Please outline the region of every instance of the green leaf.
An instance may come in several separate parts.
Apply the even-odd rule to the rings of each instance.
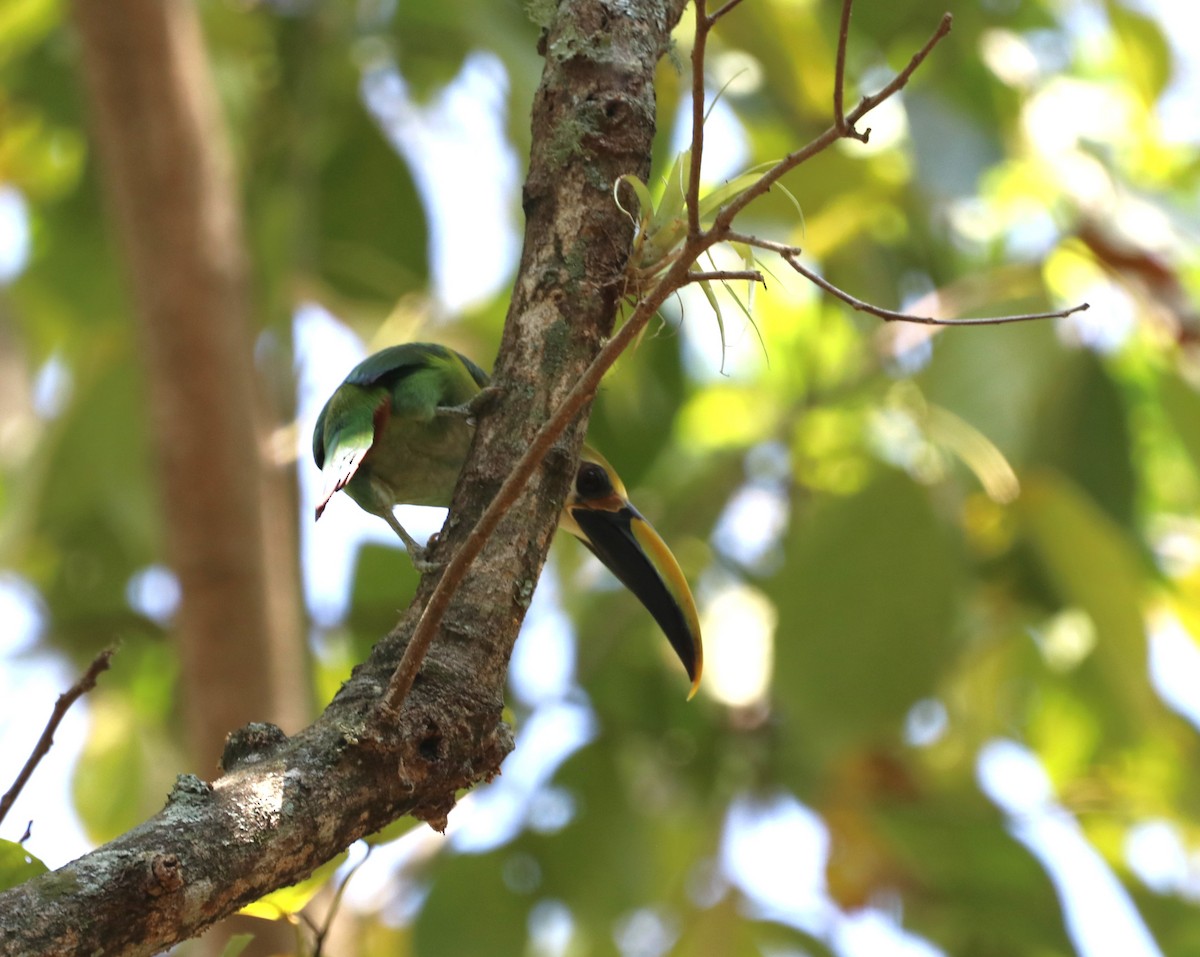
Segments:
[[[238,957],[255,938],[254,934],[238,934],[230,937],[222,951],[221,957]]]
[[[934,692],[943,674],[953,666],[958,637],[954,620],[963,578],[962,556],[931,509],[927,492],[902,473],[887,472],[853,497],[823,501],[811,514],[797,509],[789,531],[783,568],[765,585],[779,609],[775,692],[797,741],[822,753],[865,739],[894,736],[914,702]]]
[[[652,226],[654,230],[661,230],[669,224],[683,217],[686,201],[686,186],[690,168],[691,150],[685,150],[677,155],[670,171],[663,181],[663,188],[656,209]]]
[[[1123,54],[1125,75],[1135,88],[1147,109],[1153,109],[1171,78],[1173,71],[1173,52],[1157,20],[1114,0],[1108,0],[1105,6],[1113,28],[1113,35]]]
[[[1109,517],[1131,530],[1136,526],[1137,477],[1133,465],[1132,436],[1124,399],[1116,383],[1093,352],[1080,350],[1071,354],[1053,384],[1043,395],[1037,419],[1038,433],[1032,460],[1056,468],[1084,490]]]
[[[418,819],[406,816],[397,819],[375,833],[365,836],[361,839],[369,846],[376,846],[386,844],[399,839],[422,824]]]
[[[106,687],[103,693],[93,692],[88,699],[91,723],[87,740],[72,777],[72,793],[75,806],[90,838],[98,843],[103,843],[132,828],[161,809],[164,795],[170,790],[176,768],[184,765],[180,755],[172,749],[162,726],[145,720],[128,696],[119,695]],[[123,668],[122,656],[116,656],[113,671]]]
[[[38,859],[27,851],[21,844],[0,839],[0,891],[7,890],[43,873],[49,869]]]
[[[279,889],[243,907],[239,912],[244,915],[270,920],[276,920],[296,914],[308,904],[321,888],[326,885],[342,862],[346,859],[348,853],[344,852],[319,867],[308,877],[293,885]]]
[[[322,164],[319,182],[319,229],[317,257],[320,277],[343,297],[371,302],[389,310],[400,295],[424,288],[427,280],[428,237],[424,209],[408,167],[364,107],[356,106],[340,125],[334,147]],[[377,189],[363,189],[365,183],[379,184]]]
[[[1072,951],[1052,884],[1038,861],[1012,836],[1002,815],[980,795],[973,785],[964,780],[962,788],[948,789],[919,801],[894,801],[878,808],[875,819],[887,837],[890,849],[911,877],[927,891],[914,897],[905,912],[914,930],[927,935],[948,953],[991,955],[1044,953],[1066,955]]]
[[[413,952],[426,957],[464,957],[470,955],[520,955],[526,950],[528,912],[533,902],[528,893],[513,892],[511,879],[507,885],[502,876],[505,861],[509,862],[509,871],[522,876],[518,888],[527,886],[525,881],[536,876],[536,865],[526,857],[514,858],[511,852],[502,851],[485,855],[442,855],[430,893],[415,922]]]
[[[654,216],[654,203],[649,189],[643,181],[633,174],[625,174],[617,179],[617,183],[614,187],[614,197],[620,205],[619,187],[622,183],[627,184],[635,193],[639,206],[639,215],[635,216],[626,210],[637,226],[647,222]]]
[[[1029,323],[998,327],[980,327],[963,336],[955,331],[937,337],[932,362],[919,378],[921,389],[931,405],[943,406],[965,419],[996,444],[1009,460],[1019,465],[1027,461],[1046,412],[1052,411],[1055,395],[1070,359],[1057,344],[1053,327],[1047,323]]]
[[[373,543],[364,543],[358,551],[347,623],[352,635],[354,662],[364,660],[377,640],[394,627],[402,611],[415,592],[420,577],[407,553],[399,548]]]
[[[1159,380],[1159,393],[1163,410],[1177,434],[1194,470],[1200,475],[1200,396],[1193,388],[1176,374],[1165,374]]]
[[[1122,741],[1143,730],[1151,716],[1161,713],[1146,678],[1147,647],[1143,615],[1148,569],[1124,531],[1076,486],[1048,472],[1028,478],[1016,508],[1022,527],[1063,607],[1084,611],[1095,631],[1094,648],[1080,667],[1073,684],[1080,691],[1094,693],[1095,714],[1104,722],[1112,741]]]
[[[722,371],[724,367],[724,358],[726,350],[726,341],[723,317],[717,297],[710,281],[706,280],[698,282],[714,314],[718,327],[720,339],[722,359]]]

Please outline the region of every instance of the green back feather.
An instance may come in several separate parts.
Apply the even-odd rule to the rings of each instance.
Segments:
[[[391,392],[394,409],[418,417],[430,417],[438,406],[459,405],[467,401],[489,382],[489,377],[479,366],[458,352],[434,343],[407,343],[386,348],[366,358],[353,368],[319,414],[313,433],[313,456],[318,468],[323,468],[329,442],[336,437],[326,435],[327,420],[332,416],[341,434],[348,426],[369,446],[374,410],[383,391]]]

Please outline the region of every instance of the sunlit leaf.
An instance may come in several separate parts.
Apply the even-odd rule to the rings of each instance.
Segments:
[[[1018,506],[1023,526],[1064,607],[1081,609],[1095,629],[1095,647],[1084,661],[1080,677],[1099,683],[1096,691],[1105,705],[1096,712],[1112,734],[1119,737],[1133,733],[1156,710],[1144,669],[1147,652],[1144,615],[1146,573],[1127,535],[1074,485],[1050,474],[1040,474],[1028,480]]]
[[[276,920],[299,913],[329,881],[346,858],[346,854],[342,853],[324,864],[302,881],[275,891],[243,907],[239,913],[249,916],[270,920]]]
[[[1136,90],[1141,96],[1147,108],[1153,109],[1172,76],[1173,68],[1173,51],[1159,23],[1149,16],[1114,0],[1105,3],[1106,11],[1112,22],[1114,35],[1122,49],[1125,69]]]

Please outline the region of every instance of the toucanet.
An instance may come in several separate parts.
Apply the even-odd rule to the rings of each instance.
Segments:
[[[395,518],[393,508],[400,504],[448,506],[474,430],[471,403],[488,384],[488,374],[458,352],[433,343],[407,343],[378,351],[354,367],[323,407],[314,427],[313,454],[324,480],[315,514],[318,519],[333,495],[341,489],[363,509],[384,519],[399,535],[418,567],[425,568],[423,549]],[[586,444],[558,524],[583,542],[645,606],[662,629],[689,675],[693,696],[700,681],[703,658],[698,613],[687,581],[665,542],[629,501],[624,485],[611,466],[599,453]]]

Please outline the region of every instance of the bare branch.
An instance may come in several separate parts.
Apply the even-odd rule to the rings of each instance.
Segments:
[[[916,70],[934,48],[951,30],[952,15],[946,12],[936,30],[900,73],[879,92],[865,98],[844,118],[835,117],[835,123],[803,147],[786,156],[765,172],[755,184],[737,196],[722,208],[715,219],[710,232],[717,234],[716,242],[727,238],[721,234],[729,229],[735,217],[754,200],[763,195],[784,175],[827,148],[839,139],[849,136],[866,141],[869,131],[860,135],[854,128],[857,121],[903,88]]]
[[[840,23],[833,94],[833,108],[835,125],[841,135],[854,137],[866,143],[867,136],[860,133],[846,122],[844,107],[844,92],[846,57],[853,0],[843,0]]]
[[[704,77],[704,65],[708,33],[713,25],[706,14],[706,0],[694,0],[696,24],[692,55],[692,131],[689,174],[686,190],[686,202],[688,221],[688,236],[693,239],[701,234],[701,226],[699,216],[699,187],[702,168],[705,88]]]
[[[689,284],[713,281],[738,281],[743,280],[762,284],[766,288],[765,278],[759,270],[716,270],[708,271],[689,272],[683,284]]]
[[[920,316],[886,309],[861,300],[831,283],[819,274],[800,263],[793,252],[785,251],[780,254],[785,262],[801,275],[822,289],[846,303],[856,310],[870,314],[889,322],[894,321],[933,326],[968,326],[997,325],[1045,319],[1062,318],[1090,308],[1089,304],[1085,302],[1064,310],[1045,312],[986,317],[947,319],[928,316]]]
[[[744,0],[729,0],[712,14],[708,16],[706,22],[710,29],[719,20],[725,16],[742,3]]]
[[[831,283],[818,273],[801,263],[798,258],[802,251],[799,247],[747,234],[729,231],[726,235],[726,241],[739,243],[776,253],[797,273],[858,311],[864,312],[885,320],[937,326],[964,326],[995,325],[1054,318],[1062,318],[1090,308],[1089,304],[1085,302],[1064,310],[1049,312],[957,319],[950,319],[922,316],[886,309],[861,300]]]
[[[79,680],[58,697],[48,721],[37,743],[11,788],[0,799],[0,822],[5,817],[40,762],[51,749],[54,735],[65,715],[75,701],[94,688],[99,674],[108,669],[116,648],[108,647],[97,655]]]

